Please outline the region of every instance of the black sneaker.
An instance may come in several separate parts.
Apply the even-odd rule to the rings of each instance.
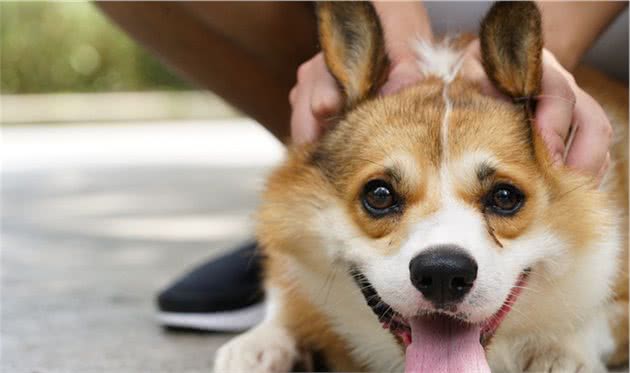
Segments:
[[[261,259],[257,252],[256,243],[251,243],[239,248],[233,252],[203,264],[185,275],[159,294],[157,298],[157,304],[159,309],[158,318],[161,323],[167,327],[214,331],[240,331],[250,328],[260,322],[264,315],[263,292],[261,288]]]

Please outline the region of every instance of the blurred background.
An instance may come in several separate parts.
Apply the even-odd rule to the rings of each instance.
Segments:
[[[2,125],[2,177],[1,355],[0,372],[181,372],[208,371],[212,365],[214,350],[227,339],[225,335],[163,332],[155,320],[153,298],[158,290],[189,268],[252,237],[250,214],[255,210],[258,193],[268,169],[282,158],[283,148],[269,133],[210,93],[200,91],[175,76],[107,19],[92,2],[0,2],[0,121]]]
[[[20,2],[0,2],[0,116],[2,143],[1,319],[1,370],[8,372],[206,372],[212,364],[214,350],[228,337],[221,334],[165,333],[154,321],[153,297],[158,290],[186,269],[251,237],[251,217],[267,172],[283,158],[284,148],[266,131],[213,94],[199,90],[178,78],[115,26],[91,2]],[[447,19],[434,19],[438,32],[465,22],[476,24],[482,13],[458,3],[459,12],[452,12]],[[620,55],[611,74],[627,81],[628,53]],[[628,28],[628,10],[615,27]],[[587,59],[594,61],[601,57],[596,46]],[[605,42],[628,44],[628,35],[623,38]]]
[[[2,115],[2,124],[45,122],[71,122],[84,120],[103,121],[127,119],[202,118],[235,117],[237,113],[216,96],[208,93],[195,94],[196,88],[178,78],[112,23],[90,2],[24,2],[2,2],[0,18],[0,43],[2,50],[0,61],[0,89],[3,95],[4,109]],[[132,96],[152,105],[148,109],[131,100]],[[125,96],[123,92],[141,92],[146,94]],[[116,104],[110,107],[102,99]],[[104,93],[118,93],[113,95],[98,95]]]
[[[3,48],[1,72],[2,93],[100,92],[107,91],[185,90],[191,88],[173,75],[110,23],[90,2],[3,2],[2,7],[0,38]]]

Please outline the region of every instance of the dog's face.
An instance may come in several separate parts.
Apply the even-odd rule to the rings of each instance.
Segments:
[[[383,81],[380,75],[385,70],[380,30],[371,8],[328,4],[319,7],[320,31],[328,65],[348,97],[348,114],[326,135],[313,152],[311,159],[329,182],[330,188],[324,192],[333,196],[334,226],[321,233],[335,243],[335,254],[355,266],[365,286],[369,286],[378,300],[372,307],[404,319],[439,312],[482,326],[492,332],[530,272],[561,271],[575,248],[584,246],[597,236],[592,215],[579,213],[580,205],[587,209],[597,202],[589,195],[580,195],[586,180],[553,167],[541,140],[532,128],[531,115],[532,101],[513,103],[483,96],[475,86],[461,77],[430,76],[418,85],[392,96],[374,98],[375,82]],[[500,8],[486,17],[480,36],[484,54],[484,66],[489,76],[505,94],[514,98],[531,97],[538,93],[541,78],[540,59],[541,40],[538,13],[526,6],[523,20],[512,22]],[[459,61],[452,59],[453,70]]]
[[[551,215],[547,188],[530,139],[529,124],[524,112],[510,104],[495,101],[476,93],[464,83],[452,83],[449,88],[449,103],[445,102],[442,83],[428,82],[401,94],[369,102],[351,113],[325,142],[320,150],[328,156],[319,161],[338,191],[347,223],[353,227],[347,230],[348,250],[342,254],[358,266],[374,287],[384,302],[407,318],[433,309],[450,310],[472,322],[482,322],[499,309],[522,273],[540,258],[553,257],[561,247],[549,244],[553,237],[543,227],[548,226],[547,216]],[[470,260],[447,281],[464,282],[444,285],[458,287],[462,296],[433,288],[442,284],[421,283],[439,280],[430,277],[432,271],[440,271],[440,260],[444,266],[455,265],[460,255]],[[424,280],[421,273],[415,274],[414,261],[426,257]]]

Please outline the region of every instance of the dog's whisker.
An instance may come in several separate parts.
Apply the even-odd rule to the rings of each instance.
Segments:
[[[333,272],[326,294],[325,298],[324,303],[327,303],[330,293],[334,284],[334,283],[336,276],[338,267],[336,265],[333,270]]]
[[[534,289],[533,287],[529,286],[518,286],[516,285],[512,288],[516,289],[520,289],[528,291],[531,291],[536,293],[540,293],[543,292],[539,289]]]

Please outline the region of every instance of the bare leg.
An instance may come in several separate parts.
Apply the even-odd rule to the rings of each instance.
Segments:
[[[162,60],[193,82],[216,93],[233,105],[262,124],[282,141],[288,140],[290,111],[288,94],[295,81],[296,71],[299,64],[311,57],[317,50],[316,24],[311,4],[291,2],[99,2],[99,6],[128,33],[159,56]]]

